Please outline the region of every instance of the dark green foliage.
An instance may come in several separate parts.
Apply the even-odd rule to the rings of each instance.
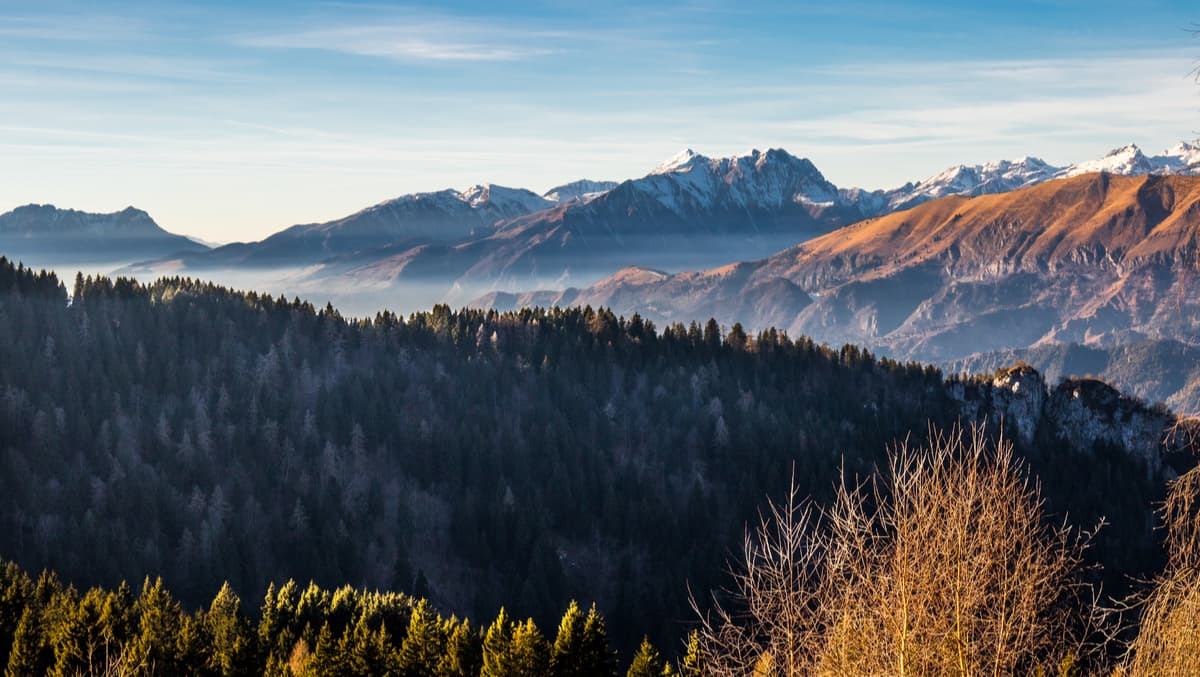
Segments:
[[[780,469],[793,466],[816,493],[827,492],[845,455],[849,471],[870,469],[885,445],[947,407],[938,374],[918,366],[861,359],[771,331],[753,339],[736,327],[726,339],[718,325],[656,328],[640,318],[621,319],[607,310],[453,311],[444,306],[404,319],[385,312],[362,322],[346,320],[334,310],[183,279],[165,279],[146,286],[127,279],[78,278],[70,302],[55,277],[0,264],[0,551],[29,568],[52,567],[84,587],[161,575],[185,607],[197,608],[227,579],[234,588],[261,595],[269,581],[293,578],[337,586],[347,581],[420,594],[459,614],[491,618],[503,603],[550,628],[570,598],[596,599],[613,621],[617,644],[631,650],[646,630],[662,647],[677,640],[675,622],[688,617],[686,590],[718,585],[726,556],[764,496],[784,489]],[[275,637],[291,647],[303,635],[313,647],[320,628],[294,618]],[[255,651],[259,637],[236,648]]]
[[[665,327],[591,308],[489,312],[438,307],[403,319],[390,313],[349,321],[334,310],[178,278],[142,285],[130,279],[79,278],[70,299],[56,278],[0,262],[0,554],[32,570],[49,566],[84,587],[162,576],[176,596],[155,601],[169,617],[175,599],[196,613],[146,625],[126,622],[124,601],[113,599],[105,631],[80,631],[105,613],[106,598],[89,601],[85,618],[67,618],[48,605],[56,580],[13,595],[33,595],[63,642],[51,658],[66,668],[128,633],[139,652],[122,658],[229,674],[250,656],[277,671],[307,654],[307,669],[336,673],[384,659],[369,639],[402,643],[411,622],[410,606],[381,604],[360,612],[360,593],[328,588],[346,583],[419,594],[449,613],[492,619],[503,604],[550,629],[570,599],[594,599],[612,622],[612,643],[629,655],[645,632],[658,647],[674,647],[690,614],[686,593],[720,586],[726,559],[765,498],[782,494],[791,468],[801,491],[823,501],[841,472],[864,477],[882,460],[886,445],[935,423],[947,427],[960,413],[936,369],[878,358],[851,345],[837,350],[772,330],[749,336],[738,326],[725,334],[716,322]],[[1046,462],[1072,471],[1043,476],[1051,506],[1060,513],[1113,496],[1128,480],[1130,459],[1051,459],[1059,447],[1048,441]],[[235,604],[206,607],[223,581],[255,597],[288,578],[318,582],[304,591],[289,583],[266,595],[256,631]],[[489,662],[477,631],[439,629],[458,671]],[[1101,534],[1097,549],[1123,561],[1115,575],[1144,571],[1141,553]],[[582,639],[578,651],[591,652],[577,674],[615,674],[612,650],[587,649]],[[1149,506],[1130,500],[1121,531],[1147,540]],[[21,617],[9,607],[7,581],[0,593],[0,633],[15,633]],[[170,631],[177,637],[173,656],[148,649]],[[1153,500],[1157,477],[1134,496]],[[414,671],[430,668],[414,645]],[[609,629],[592,627],[607,646]]]

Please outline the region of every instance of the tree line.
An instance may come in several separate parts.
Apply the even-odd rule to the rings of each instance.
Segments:
[[[114,589],[92,588],[82,594],[49,571],[33,579],[14,562],[0,565],[0,658],[6,677],[101,675],[194,675],[200,677],[270,676],[281,677],[384,675],[424,677],[601,677],[617,675],[619,663],[627,677],[662,677],[670,675],[700,675],[699,637],[693,634],[689,652],[680,660],[681,673],[645,639],[628,661],[621,661],[610,645],[605,621],[593,605],[586,613],[572,601],[553,635],[547,637],[532,619],[512,619],[503,608],[487,626],[473,627],[469,621],[440,615],[427,600],[392,592],[372,592],[344,587],[333,590],[290,582],[269,588],[256,618],[247,617],[237,594],[225,584],[207,606],[188,613],[166,588],[161,579],[145,580],[136,596],[124,581]]]

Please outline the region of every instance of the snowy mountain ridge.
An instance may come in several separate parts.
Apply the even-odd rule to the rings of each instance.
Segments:
[[[969,165],[956,165],[925,179],[890,189],[839,188],[827,180],[808,159],[797,158],[780,149],[752,150],[742,155],[714,158],[686,149],[653,168],[647,175],[632,182],[672,211],[682,213],[691,208],[709,208],[724,201],[743,206],[778,207],[787,202],[821,208],[837,206],[857,208],[866,217],[907,209],[927,201],[951,195],[973,196],[1006,192],[1056,179],[1097,171],[1123,175],[1200,173],[1200,147],[1183,141],[1157,155],[1147,156],[1133,143],[1113,150],[1101,158],[1065,166],[1054,166],[1039,158],[1031,157]]]
[[[551,188],[541,196],[547,200],[557,203],[567,202],[577,198],[586,201],[593,199],[617,186],[620,182],[610,181],[597,181],[586,179],[582,179]]]
[[[798,204],[819,206],[839,204],[839,192],[808,159],[798,158],[781,149],[752,150],[748,154],[721,158],[711,158],[687,149],[654,168],[648,175],[630,182],[643,194],[658,201],[672,211],[682,215],[692,210],[710,210],[717,207],[751,209],[777,209],[788,204]]]
[[[894,189],[870,193],[886,201],[890,211],[908,208],[925,201],[954,194],[973,196],[1006,192],[1050,180],[1097,172],[1124,175],[1161,174],[1200,174],[1200,147],[1186,142],[1181,142],[1157,155],[1147,156],[1136,144],[1129,144],[1112,150],[1102,158],[1059,167],[1033,157],[974,165],[958,165],[917,183],[910,183]]]

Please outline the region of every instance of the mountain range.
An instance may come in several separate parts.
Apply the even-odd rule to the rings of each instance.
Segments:
[[[622,182],[575,181],[538,195],[527,190],[483,184],[462,192],[452,190],[402,196],[328,223],[296,225],[259,242],[233,244],[179,257],[146,262],[125,271],[143,274],[170,271],[212,272],[232,268],[307,268],[289,283],[320,288],[345,284],[360,288],[401,290],[407,284],[430,285],[445,300],[460,302],[485,291],[589,284],[629,264],[673,271],[718,265],[732,260],[761,257],[845,225],[949,195],[981,195],[1007,191],[1082,172],[1103,169],[1117,173],[1189,173],[1199,168],[1200,148],[1182,143],[1158,156],[1147,156],[1135,146],[1125,146],[1096,161],[1058,168],[1035,158],[955,167],[927,179],[888,190],[842,189],[829,182],[810,161],[777,149],[724,158],[709,158],[687,149],[642,177]]]

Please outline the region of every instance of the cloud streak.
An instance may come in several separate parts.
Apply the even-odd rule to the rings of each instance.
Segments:
[[[310,49],[405,61],[478,61],[482,62],[517,61],[554,54],[563,51],[557,44],[566,36],[557,32],[527,30],[472,20],[457,20],[442,18],[411,17],[367,25],[345,25],[337,27],[234,37],[235,44],[247,47],[284,49]]]

